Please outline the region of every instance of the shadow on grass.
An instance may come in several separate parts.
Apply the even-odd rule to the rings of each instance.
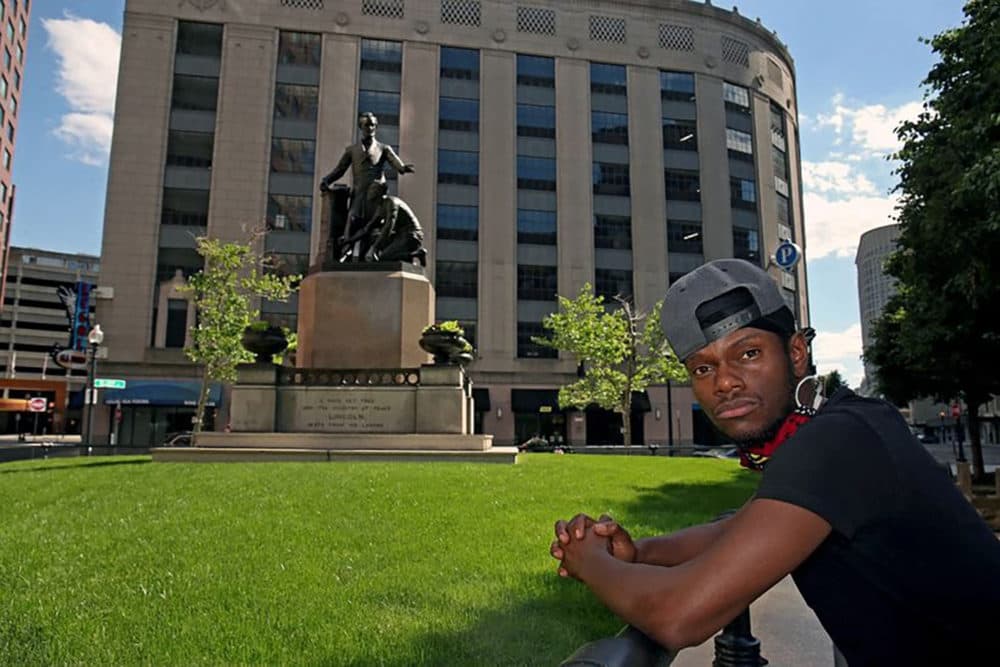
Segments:
[[[677,517],[691,517],[691,522],[699,523],[711,520],[723,512],[740,508],[752,494],[759,480],[750,473],[737,472],[729,479],[716,483],[693,484],[689,483],[665,483],[657,487],[634,487],[635,499],[621,505],[624,515],[634,520],[638,520],[654,534],[661,534],[679,529]]]
[[[82,460],[75,458],[59,460],[47,459],[48,463],[27,467],[20,467],[8,470],[0,470],[0,475],[33,472],[74,470],[117,466],[138,465],[145,465],[152,462],[151,458],[108,461],[104,460]]]

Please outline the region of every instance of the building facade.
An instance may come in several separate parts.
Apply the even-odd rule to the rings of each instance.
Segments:
[[[319,182],[357,136],[356,115],[371,110],[380,118],[378,133],[417,172],[391,178],[391,189],[408,202],[424,226],[438,319],[461,321],[476,347],[477,424],[500,443],[519,442],[536,433],[577,443],[611,441],[621,436],[602,411],[563,412],[554,401],[557,387],[575,378],[576,363],[534,343],[544,316],[556,309],[556,294],[572,295],[589,282],[599,294],[631,296],[641,310],[661,299],[671,281],[708,260],[736,256],[765,266],[780,238],[804,244],[794,65],[786,48],[771,31],[733,11],[688,1],[344,0],[189,0],[177,3],[127,0],[108,190],[100,283],[114,289],[115,298],[98,307],[112,366],[125,376],[183,381],[194,373],[181,354],[192,312],[177,287],[202,265],[192,245],[195,234],[244,239],[246,225],[267,225],[265,247],[287,271],[302,272],[315,258],[318,244]],[[638,400],[633,420],[646,443],[711,439],[687,387],[654,387]],[[805,268],[790,274],[770,268],[801,323],[808,324]],[[266,319],[295,328],[295,302],[262,305]]]
[[[898,224],[882,226],[868,231],[860,236],[855,260],[863,347],[867,349],[872,344],[872,333],[875,321],[881,316],[889,299],[896,293],[895,280],[884,271],[884,264],[890,254],[895,251],[900,229]],[[867,396],[875,395],[875,370],[869,362],[864,361],[865,375],[859,392]]]
[[[0,159],[0,312],[3,308],[2,303],[8,268],[12,216],[14,212],[15,189],[12,176],[18,121],[18,109],[21,96],[31,12],[30,0],[0,0],[0,55],[4,59],[0,71]]]
[[[86,369],[83,364],[68,369],[55,364],[53,350],[72,349],[74,345],[73,319],[81,320],[84,339],[96,302],[89,297],[91,286],[96,282],[99,270],[99,258],[90,255],[61,253],[30,248],[12,247],[9,253],[9,271],[3,311],[0,315],[0,364],[3,368],[3,376],[0,380],[0,433],[19,432],[52,432],[78,431]],[[38,397],[45,397],[51,405],[44,413],[37,415],[29,411],[26,401]],[[82,304],[79,299],[80,292],[88,292]],[[77,318],[75,311],[79,308],[82,315]]]

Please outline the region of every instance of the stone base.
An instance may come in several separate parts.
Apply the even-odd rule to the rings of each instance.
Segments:
[[[203,432],[199,437],[199,446],[186,449],[216,448],[300,449],[305,450],[401,450],[484,452],[492,448],[492,435],[430,434],[312,433],[275,433],[271,432],[243,433]]]
[[[422,273],[409,270],[376,271],[372,270],[314,272],[303,279],[298,296],[298,347],[296,353],[296,363],[300,368],[359,369],[413,368],[428,362],[429,356],[418,345],[423,329],[434,321],[435,294],[431,284]]]
[[[493,447],[483,451],[413,450],[366,450],[358,449],[326,450],[283,448],[275,449],[247,447],[188,447],[155,448],[150,451],[154,462],[190,462],[194,463],[235,462],[280,462],[284,461],[301,462],[372,461],[397,462],[432,462],[445,461],[456,462],[517,464],[518,452],[517,447]]]

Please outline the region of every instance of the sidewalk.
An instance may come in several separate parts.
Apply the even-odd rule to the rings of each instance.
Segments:
[[[834,665],[833,645],[812,610],[807,607],[790,576],[781,581],[751,605],[751,617],[752,633],[761,641],[761,653],[772,667],[826,667]],[[683,650],[673,662],[672,667],[705,667],[711,665],[714,657],[714,638],[699,646]]]

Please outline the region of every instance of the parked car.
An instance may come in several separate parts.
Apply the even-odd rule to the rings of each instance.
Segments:
[[[738,449],[734,446],[726,446],[724,447],[714,447],[706,449],[696,449],[691,456],[698,457],[725,458],[739,458]]]
[[[168,435],[162,446],[168,447],[179,446],[191,446],[192,442],[192,432],[188,431],[184,431]]]
[[[527,452],[572,453],[572,449],[568,444],[552,442],[544,438],[536,436],[529,439],[518,446],[518,450],[522,452]]]

